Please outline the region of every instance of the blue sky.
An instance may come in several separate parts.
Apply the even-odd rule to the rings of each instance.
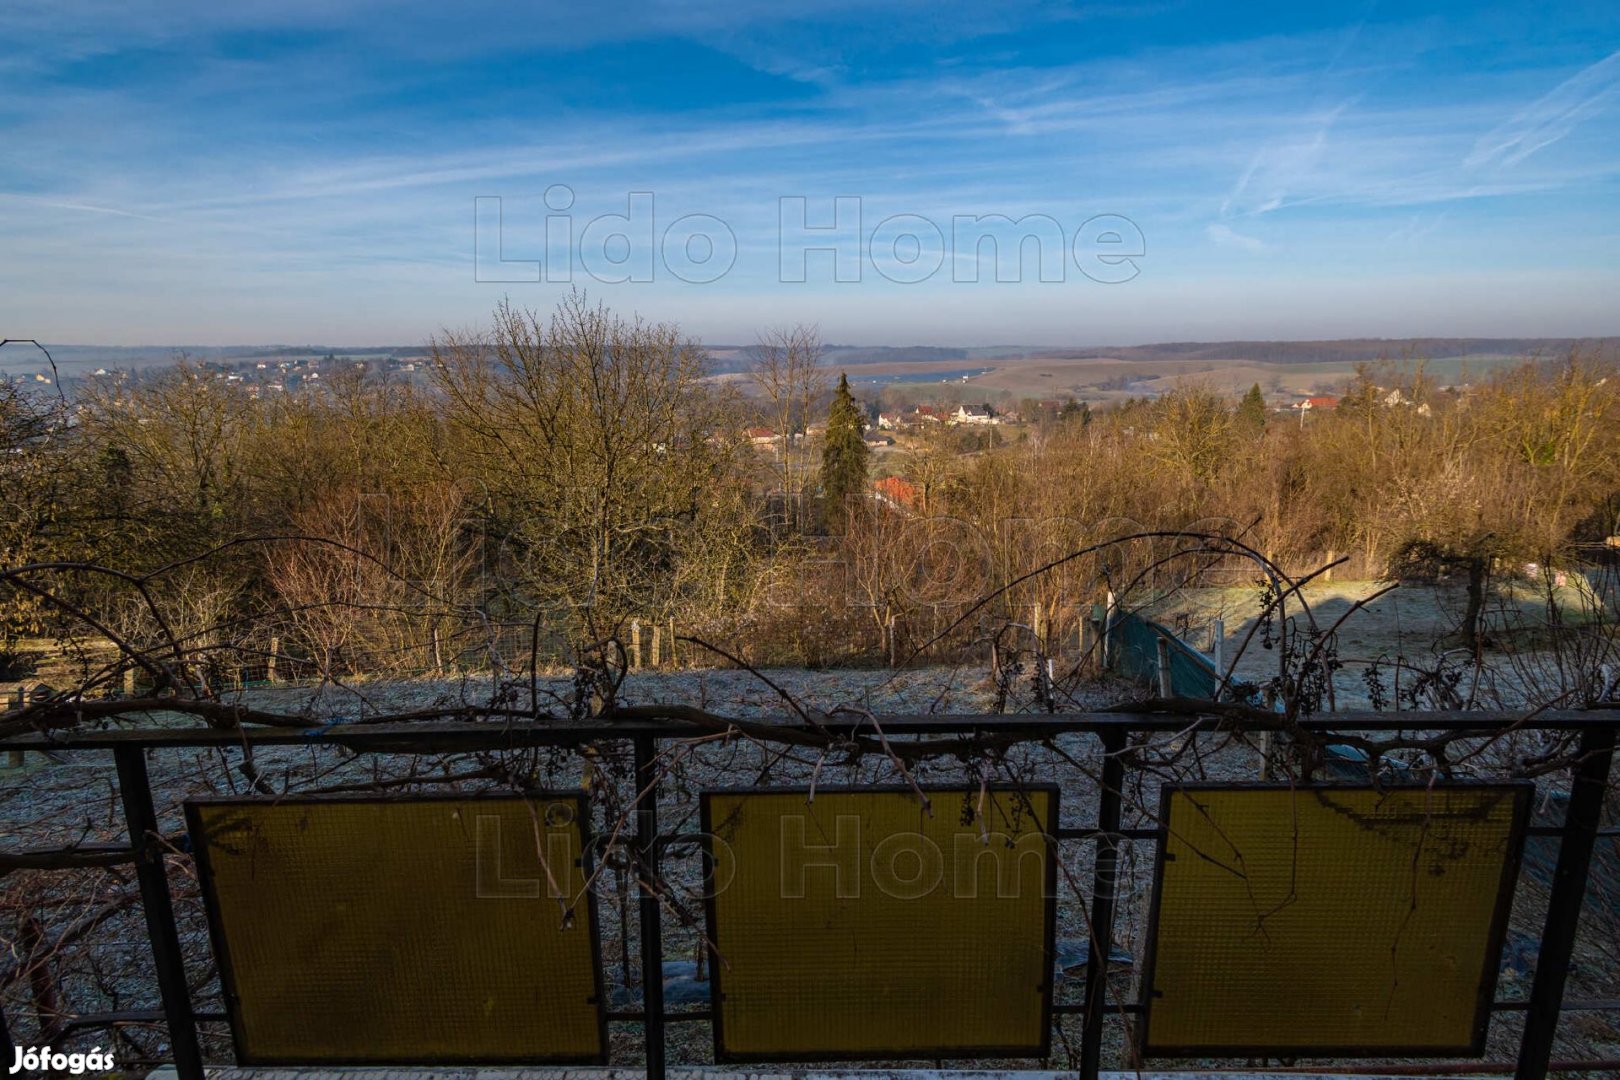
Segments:
[[[321,3],[297,0],[157,4],[13,0],[0,12],[0,334],[69,343],[407,343],[480,322],[502,297],[541,308],[575,285],[621,310],[673,321],[710,343],[750,341],[761,328],[813,321],[829,342],[909,344],[1093,344],[1229,338],[1620,334],[1620,4],[1498,6],[951,3],[760,2],[561,5]],[[802,198],[807,227],[831,225],[836,196],[859,199],[859,222],[840,220],[845,281],[835,280],[834,255],[805,254],[803,280],[781,280],[816,233],[781,233]],[[962,215],[1055,223],[1002,265],[952,227]],[[651,213],[631,215],[632,192],[651,192]]]

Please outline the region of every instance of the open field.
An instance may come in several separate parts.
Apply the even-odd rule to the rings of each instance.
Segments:
[[[967,361],[957,358],[868,363],[845,368],[853,385],[866,391],[885,385],[905,384],[925,397],[928,385],[948,385],[959,388],[971,399],[973,390],[992,400],[1005,393],[1015,399],[1029,397],[1044,399],[1071,397],[1102,404],[1133,398],[1158,396],[1183,383],[1194,383],[1236,398],[1257,383],[1269,398],[1286,398],[1338,392],[1357,373],[1357,362],[1266,362],[1235,356],[1228,359],[1141,359],[1098,357],[1081,358],[1031,356]],[[1524,363],[1524,356],[1482,354],[1425,361],[1395,359],[1388,364],[1392,372],[1411,373],[1421,364],[1426,375],[1441,385],[1464,384],[1490,376],[1492,372]],[[747,391],[752,386],[746,373],[734,371],[713,377]]]
[[[1300,396],[1337,391],[1356,374],[1356,363],[1268,363],[1236,357],[1229,360],[1147,361],[1120,359],[1032,359],[997,363],[991,373],[968,379],[966,384],[997,392],[1006,391],[1017,397],[1074,397],[1093,402],[1107,402],[1165,393],[1181,382],[1193,382],[1236,398],[1257,383],[1268,396]],[[1425,373],[1442,384],[1465,382],[1487,375],[1494,370],[1524,362],[1520,356],[1470,356],[1424,362]],[[1394,361],[1393,369],[1409,372],[1416,368],[1417,361]]]
[[[976,389],[987,397],[1077,398],[1103,404],[1133,397],[1158,396],[1187,380],[1236,397],[1257,383],[1271,399],[1337,392],[1363,365],[1408,375],[1420,367],[1430,379],[1441,386],[1470,384],[1529,360],[1559,359],[1574,351],[1591,358],[1610,357],[1620,351],[1620,341],[1609,339],[1478,339],[1375,339],[1354,341],[1181,343],[1088,349],[1011,347],[971,348],[871,348],[828,345],[822,359],[829,370],[847,372],[853,385],[871,389],[892,383],[914,384],[920,393],[929,382]],[[747,388],[748,349],[736,345],[709,348],[717,378]]]

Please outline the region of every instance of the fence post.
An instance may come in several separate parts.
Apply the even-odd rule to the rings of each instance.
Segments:
[[[650,666],[656,668],[660,666],[660,628],[656,623],[651,626],[650,659]]]
[[[634,737],[635,787],[638,793],[636,847],[639,866],[639,891],[640,941],[647,1080],[665,1080],[665,1037],[663,987],[663,963],[660,902],[653,890],[659,887],[658,861],[659,849],[658,828],[656,744],[651,734]]]
[[[1106,1009],[1108,956],[1111,951],[1122,795],[1125,770],[1121,755],[1125,747],[1124,731],[1110,728],[1101,733],[1103,752],[1098,812],[1098,828],[1084,995],[1084,1023],[1078,1080],[1096,1080],[1099,1074],[1103,1021]]]
[[[1216,675],[1215,700],[1219,700],[1225,686],[1226,675],[1225,662],[1225,641],[1224,620],[1220,615],[1213,619],[1212,632],[1211,653]]]
[[[1579,761],[1573,770],[1571,792],[1565,818],[1516,1071],[1519,1080],[1544,1080],[1547,1074],[1565,988],[1565,980],[1587,887],[1592,853],[1601,819],[1605,794],[1616,742],[1616,722],[1620,722],[1620,714],[1612,714],[1608,724],[1584,729],[1579,744]]]
[[[1157,665],[1157,679],[1160,698],[1167,699],[1173,697],[1173,682],[1172,677],[1169,644],[1162,634],[1156,638]]]
[[[23,690],[20,686],[12,691],[8,703],[8,709],[15,710],[22,708],[26,703],[26,697]],[[12,768],[21,768],[25,761],[25,751],[12,750],[6,752],[6,766]]]
[[[142,906],[150,941],[176,1072],[180,1080],[204,1080],[204,1072],[164,860],[164,852],[151,794],[144,747],[119,745],[114,751],[120,794],[132,847]]]
[[[631,622],[631,670],[638,670],[642,666],[641,643],[641,628],[640,623],[638,619]]]
[[[275,683],[277,676],[277,664],[279,653],[279,637],[273,635],[270,640],[269,655],[267,661],[267,667],[266,682]]]
[[[1258,739],[1260,758],[1260,770],[1259,777],[1261,781],[1269,781],[1273,779],[1271,759],[1275,741],[1274,733],[1270,728],[1260,732]],[[1276,698],[1275,689],[1267,689],[1265,696],[1265,710],[1269,713],[1275,712]]]
[[[1111,667],[1112,649],[1111,635],[1116,607],[1116,598],[1112,590],[1108,590],[1106,594],[1103,623],[1101,629],[1101,655],[1102,667],[1105,671]]]

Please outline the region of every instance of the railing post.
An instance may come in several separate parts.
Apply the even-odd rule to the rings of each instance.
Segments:
[[[1157,684],[1160,698],[1168,699],[1174,696],[1169,643],[1161,633],[1156,639]]]
[[[1112,590],[1108,590],[1106,594],[1104,613],[1101,630],[1101,646],[1100,653],[1102,670],[1110,670],[1112,665],[1114,644],[1113,646],[1112,635],[1116,611],[1116,597]]]
[[[636,846],[640,892],[639,904],[646,1070],[647,1080],[665,1080],[665,1034],[663,988],[663,963],[660,899],[651,891],[659,885],[659,872],[656,743],[652,735],[639,735],[634,738],[635,789],[638,793]]]
[[[1525,1023],[1516,1073],[1518,1080],[1544,1080],[1547,1074],[1564,993],[1566,976],[1587,888],[1591,858],[1602,815],[1603,804],[1616,741],[1615,724],[1584,729],[1579,744],[1579,760],[1573,771],[1570,794]]]
[[[203,1080],[204,1072],[164,860],[164,854],[150,788],[144,748],[139,746],[118,746],[114,752],[122,803],[135,859],[136,874],[176,1071],[180,1080]]]
[[[7,707],[11,710],[18,710],[27,704],[27,696],[20,685],[12,693]],[[8,750],[5,755],[5,764],[9,767],[20,769],[25,763],[24,751]]]
[[[1107,965],[1112,942],[1124,768],[1121,755],[1125,745],[1124,731],[1110,728],[1101,735],[1103,750],[1097,826],[1098,831],[1089,932],[1089,944],[1084,995],[1084,1024],[1078,1080],[1095,1080],[1099,1073],[1103,1023],[1107,996]]]

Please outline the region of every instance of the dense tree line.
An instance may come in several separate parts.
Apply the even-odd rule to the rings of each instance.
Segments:
[[[428,386],[355,371],[325,379],[318,391],[258,396],[186,363],[139,379],[95,381],[69,401],[0,394],[0,431],[5,443],[0,553],[5,563],[90,563],[137,573],[168,564],[156,619],[118,580],[62,568],[44,590],[12,584],[3,601],[8,653],[53,632],[68,650],[83,645],[85,623],[63,612],[92,613],[107,632],[147,646],[169,632],[194,647],[333,673],[414,671],[561,658],[640,624],[678,627],[755,660],[816,663],[884,656],[897,634],[917,646],[956,626],[974,600],[1107,535],[1198,526],[1226,532],[1287,563],[1349,554],[1364,574],[1459,572],[1480,583],[1509,563],[1557,564],[1613,532],[1620,481],[1620,378],[1578,354],[1526,365],[1465,389],[1367,368],[1333,411],[1269,412],[1257,389],[1236,402],[1195,385],[1109,409],[1063,408],[1022,427],[969,432],[937,426],[868,463],[858,403],[841,382],[825,437],[803,434],[828,408],[814,335],[801,330],[764,339],[752,401],[706,371],[704,350],[673,327],[624,320],[575,296],[549,317],[501,306],[486,332],[434,341]],[[1156,558],[1150,544],[1133,554],[1075,560],[1005,592],[940,648],[960,647],[993,612],[1059,626]],[[761,399],[800,440],[763,450],[747,438]],[[867,482],[883,473],[900,482],[875,499]],[[814,511],[779,514],[784,492]]]

